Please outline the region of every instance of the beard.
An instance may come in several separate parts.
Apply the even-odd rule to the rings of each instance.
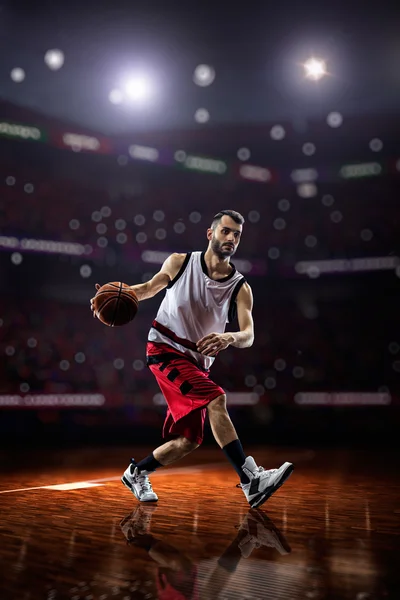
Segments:
[[[236,250],[237,249],[233,246],[234,247],[224,245],[224,243],[220,242],[221,241],[217,240],[215,236],[213,236],[211,242],[211,248],[212,250],[219,258],[224,259],[233,256]]]

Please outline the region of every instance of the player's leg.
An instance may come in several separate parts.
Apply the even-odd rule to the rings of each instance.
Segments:
[[[164,444],[155,449],[152,453],[137,463],[133,460],[122,476],[122,481],[126,487],[128,487],[140,502],[157,501],[158,497],[152,488],[149,476],[153,472],[163,466],[168,465],[182,458],[197,448],[198,448],[202,441],[204,433],[204,425],[206,414],[206,409],[202,408],[191,412],[187,415],[176,421],[174,420],[170,410],[168,409],[163,429],[163,436],[165,439],[172,438]]]
[[[252,456],[246,457],[239,439],[226,407],[226,395],[222,394],[210,402],[207,407],[212,432],[217,442],[239,475],[240,481],[240,486],[252,508],[260,506],[280,487],[293,471],[293,464],[285,463],[278,469],[265,470],[257,465]]]
[[[178,438],[171,440],[160,446],[153,451],[153,456],[160,466],[165,466],[179,460],[194,450],[198,448],[200,444],[192,441],[183,436],[179,436]],[[142,463],[138,463],[139,468]]]

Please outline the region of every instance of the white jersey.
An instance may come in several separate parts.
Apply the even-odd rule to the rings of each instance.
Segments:
[[[206,335],[213,332],[224,333],[226,323],[233,321],[236,316],[236,298],[241,287],[246,280],[236,269],[232,263],[233,270],[228,276],[218,280],[213,280],[209,276],[204,256],[205,252],[198,251],[187,254],[180,270],[176,276],[169,284],[165,295],[148,335],[148,340],[154,343],[163,343],[171,346],[179,351],[192,357],[204,369],[208,370],[216,358],[203,355],[196,350],[196,343]]]

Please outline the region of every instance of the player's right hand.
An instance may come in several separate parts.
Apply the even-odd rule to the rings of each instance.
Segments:
[[[93,315],[94,318],[96,318],[96,315],[93,302],[94,301],[94,297],[90,299],[91,308]],[[96,283],[95,286],[96,290],[98,291],[100,288],[101,287],[100,284]]]

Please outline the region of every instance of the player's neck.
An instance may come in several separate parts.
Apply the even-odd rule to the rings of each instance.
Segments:
[[[209,272],[214,274],[227,275],[232,271],[232,267],[230,264],[230,257],[221,258],[212,251],[211,248],[208,248],[204,256],[205,261]]]

